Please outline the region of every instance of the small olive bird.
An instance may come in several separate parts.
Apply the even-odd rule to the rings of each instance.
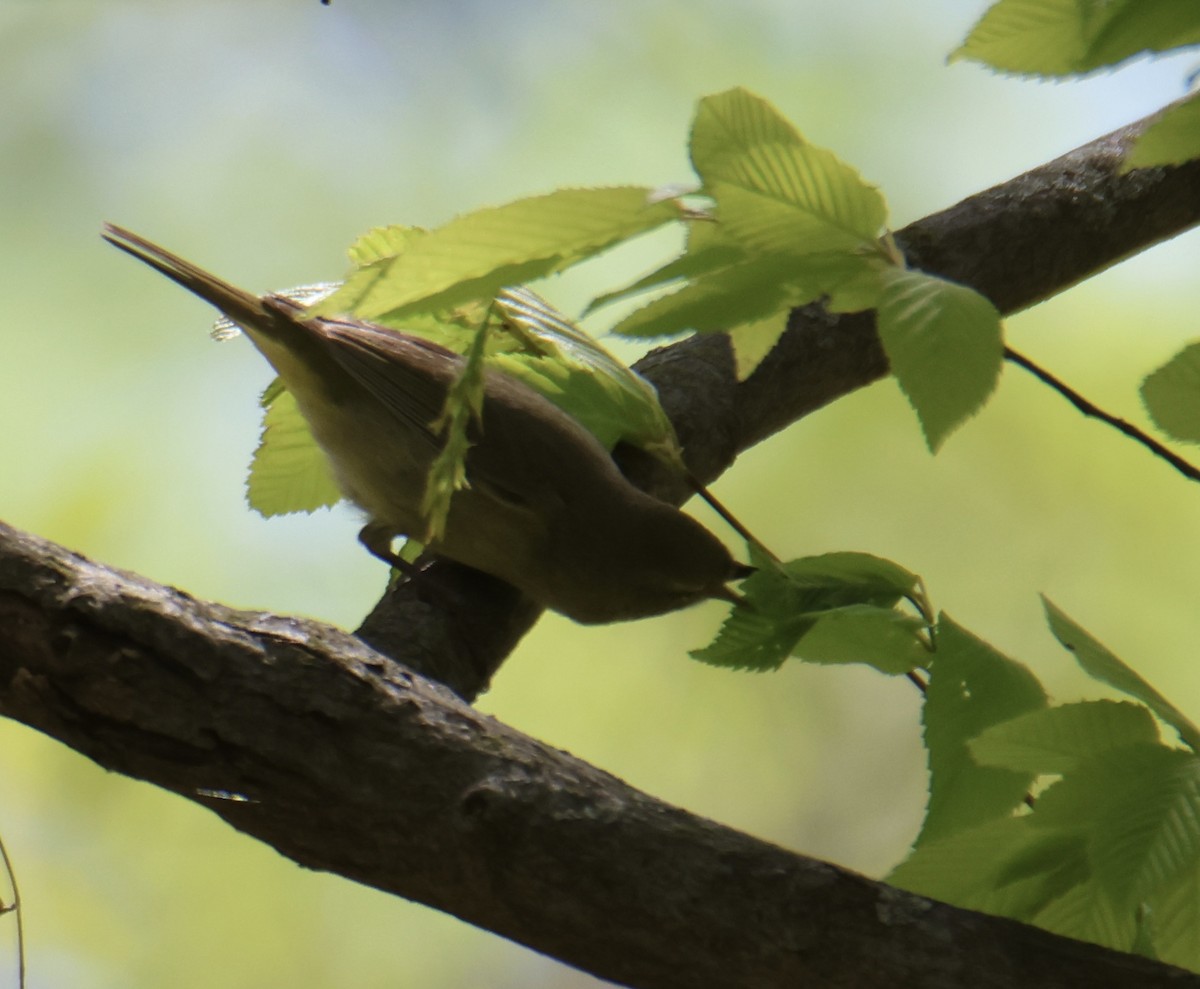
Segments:
[[[750,570],[734,561],[722,543],[691,517],[639,490],[626,479],[603,446],[579,422],[525,384],[498,371],[486,370],[482,416],[473,426],[465,466],[468,486],[453,495],[444,534],[429,544],[429,550],[502,579],[544,606],[583,623],[615,622],[670,612],[710,597],[738,600],[725,582],[745,576]],[[208,302],[239,326],[281,377],[332,466],[339,488],[369,518],[359,537],[375,556],[396,564],[391,542],[400,534],[421,538],[427,528],[421,506],[429,468],[446,440],[436,426],[450,387],[462,371],[465,358],[427,340],[354,318],[306,317],[304,307],[282,295],[254,296],[127,230],[106,224],[103,237]]]

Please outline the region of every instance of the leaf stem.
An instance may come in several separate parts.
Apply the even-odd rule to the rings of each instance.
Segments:
[[[779,563],[781,559],[754,536],[695,476],[688,472],[686,476],[689,484],[696,493],[711,506],[723,520],[733,528],[735,532],[747,542],[752,544],[774,562]]]
[[[1166,461],[1186,477],[1194,481],[1200,481],[1200,469],[1183,459],[1138,427],[1101,409],[1054,375],[1006,345],[1004,352],[1005,359],[1023,368],[1068,400],[1076,409],[1086,416],[1096,418],[1106,423]]]

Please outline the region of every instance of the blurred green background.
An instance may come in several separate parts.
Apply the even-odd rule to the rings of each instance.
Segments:
[[[304,613],[353,627],[378,595],[386,574],[355,542],[356,518],[348,510],[265,522],[245,508],[242,479],[257,433],[256,395],[271,374],[243,340],[217,346],[206,335],[213,313],[99,241],[103,219],[127,225],[247,287],[262,291],[342,275],[345,245],[369,226],[391,222],[436,224],[459,211],[566,184],[686,182],[685,131],[697,97],[739,84],[767,96],[815,142],[833,148],[886,191],[897,227],[1144,114],[1181,94],[1187,58],[1069,84],[1022,83],[943,61],[986,4],[959,0],[833,4],[812,0],[419,2],[319,0],[0,0],[0,517],[99,559],[237,606]],[[993,403],[932,459],[895,384],[883,382],[798,425],[744,457],[716,491],[766,542],[787,556],[850,548],[884,555],[922,573],[938,606],[1035,669],[1064,698],[1094,693],[1043,629],[1036,593],[1043,590],[1193,715],[1199,717],[1195,592],[1200,583],[1200,490],[1010,367]],[[586,987],[597,981],[458,921],[333,877],[306,872],[185,800],[114,775],[18,724],[0,723],[0,831],[14,856],[25,900],[32,987],[103,989],[155,987]],[[704,668],[684,655],[711,637],[722,611],[716,604],[660,619],[589,630],[550,616],[522,644],[481,707],[668,800],[786,846],[878,876],[903,856],[922,815],[924,784],[918,705],[911,687],[857,670],[789,668],[761,677]],[[1197,331],[1199,241],[1189,234],[1009,322],[1012,342],[1121,415],[1143,422],[1136,383]],[[668,237],[541,288],[570,312],[595,292],[651,266]],[[0,919],[0,984],[15,984],[13,923]]]

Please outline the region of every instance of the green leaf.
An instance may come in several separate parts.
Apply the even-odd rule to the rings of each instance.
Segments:
[[[1123,163],[1122,170],[1163,165],[1177,165],[1200,157],[1200,96],[1194,95],[1184,102],[1169,108],[1138,137]]]
[[[729,333],[730,341],[734,354],[736,376],[739,381],[745,380],[769,354],[787,328],[790,309],[784,309],[757,320],[742,324],[736,327]]]
[[[709,222],[695,221],[689,225],[687,250],[661,267],[619,289],[597,296],[584,308],[584,316],[601,307],[639,294],[710,275],[718,271],[729,268],[748,259],[747,250],[725,238],[717,225]]]
[[[1107,700],[1096,700],[1073,703],[1034,711],[989,728],[968,743],[971,756],[980,764],[1039,774],[1067,774],[1082,761],[1110,749],[1136,743],[1156,744],[1159,740],[1157,725],[1149,710],[1141,705]]]
[[[1105,896],[1101,895],[1095,882],[1088,882],[1077,886],[1047,905],[1031,919],[1036,925],[1054,933],[1102,945],[1121,951],[1131,950],[1137,936],[1138,928],[1135,911],[1117,910]]]
[[[739,87],[701,100],[693,124],[690,149],[694,168],[704,183],[704,192],[717,202],[717,219],[726,234],[762,253],[847,251],[875,244],[886,222],[886,205],[878,189],[864,182],[859,174],[828,151],[810,144],[765,100]]]
[[[431,468],[422,506],[430,525],[427,540],[442,533],[454,492],[466,486],[465,459],[468,448],[467,426],[482,413],[484,366],[519,379],[576,418],[609,449],[621,440],[642,448],[676,470],[686,470],[672,425],[661,408],[654,388],[533,292],[515,288],[502,291],[481,317],[464,369],[448,394],[440,422],[449,427],[446,444]],[[502,336],[508,341],[501,350],[491,346],[491,337]]]
[[[807,614],[790,620],[778,615],[766,613],[753,607],[733,607],[715,638],[708,646],[688,651],[691,657],[709,665],[732,669],[762,672],[778,669],[789,656],[804,633],[812,627],[813,621]]]
[[[1200,864],[1200,759],[1194,753],[1143,743],[1109,750],[1086,761],[1041,795],[1032,818],[1034,827],[1069,831],[1085,836],[1092,873],[1097,887],[1119,913],[1132,913],[1139,903],[1164,891]]]
[[[583,423],[609,449],[621,441],[640,447],[676,469],[682,470],[682,458],[672,425],[662,409],[653,386],[536,294],[520,286],[500,289],[493,300],[470,302],[451,313],[410,312],[382,314],[377,321],[408,333],[419,335],[464,355],[477,345],[479,326],[489,319],[489,331],[482,345],[488,366],[523,381]],[[391,226],[369,231],[350,248],[351,259],[365,266],[411,257],[432,236],[418,228]],[[462,480],[451,470],[433,487],[454,489]],[[446,457],[457,460],[465,449],[461,432]],[[439,469],[449,469],[449,459]]]
[[[878,330],[893,373],[917,413],[930,450],[936,451],[948,435],[981,408],[996,386],[1003,362],[1003,340],[999,313],[987,299],[968,288],[915,271],[895,270],[885,273],[885,284],[878,308]]]
[[[1018,817],[1003,817],[917,846],[886,878],[887,883],[963,907],[1029,922],[1048,905],[1088,879],[1088,867],[1083,840],[1071,835],[1048,834],[1032,829],[1029,815]]]
[[[1147,682],[1077,624],[1048,599],[1043,596],[1043,603],[1051,630],[1055,636],[1090,676],[1142,702],[1161,719],[1176,730],[1183,741],[1194,751],[1200,751],[1200,730],[1180,711],[1160,694]]]
[[[899,601],[908,597],[924,609],[919,577],[893,563],[867,554],[835,553],[777,564],[759,559],[760,569],[740,585],[748,606],[732,609],[713,644],[691,652],[692,657],[713,665],[761,671],[778,668],[791,654],[806,658],[811,644],[814,662],[864,662],[890,674],[902,673],[927,662],[923,621],[892,609]]]
[[[506,289],[495,299],[494,310],[502,317],[500,330],[527,343],[522,349],[492,354],[488,359],[489,366],[519,378],[580,421],[610,450],[621,440],[645,450],[682,473],[685,469],[676,435],[653,386],[537,295],[525,289]]]
[[[781,253],[760,257],[756,256],[716,271],[634,311],[611,330],[616,334],[639,337],[662,337],[692,330],[699,332],[731,331],[739,326],[757,322],[825,296],[830,297],[830,309],[845,311],[873,306],[881,290],[880,263],[862,256],[838,253],[789,255]]]
[[[645,338],[672,336],[688,331],[717,332],[728,330],[737,325],[765,319],[775,313],[812,300],[820,293],[815,286],[792,286],[786,281],[794,269],[794,259],[783,257],[761,259],[752,258],[713,272],[701,280],[689,282],[679,289],[656,299],[628,315],[613,327],[612,332],[618,335]]]
[[[468,428],[472,420],[481,421],[485,389],[484,370],[484,356],[490,321],[490,312],[480,324],[473,347],[469,349],[461,372],[448,389],[443,409],[431,428],[435,435],[444,433],[444,444],[430,466],[422,498],[421,513],[426,525],[421,541],[428,544],[444,535],[454,493],[468,487],[465,462],[469,447]]]
[[[488,359],[488,365],[521,380],[542,394],[581,422],[609,450],[622,440],[650,452],[665,462],[682,469],[682,463],[673,429],[653,394],[648,398],[622,385],[621,380],[589,368],[550,358],[533,358],[526,355],[503,354]]]
[[[1194,962],[1200,952],[1195,935],[1200,903],[1200,760],[1193,754],[1143,741],[1094,751],[1074,762],[1063,779],[1045,790],[1032,813],[1002,816],[919,844],[887,881],[965,907],[1013,917],[1073,937],[1092,941],[1121,950],[1156,954],[1179,965]],[[999,727],[1013,730],[1022,725],[1041,735],[1056,717],[1051,711],[1028,714]],[[1125,730],[1135,723],[1124,714],[1116,716]],[[1112,709],[1139,709],[1134,705],[1109,703]],[[1071,714],[1057,728],[1068,732]],[[979,736],[997,739],[998,728]],[[1144,714],[1134,732],[1145,731]],[[1100,725],[1093,719],[1087,732]]]
[[[336,294],[317,306],[317,314],[350,313],[372,320],[388,314],[397,319],[410,312],[448,309],[477,300],[490,300],[504,287],[527,282],[564,269],[634,235],[679,218],[679,210],[673,201],[647,204],[648,189],[637,186],[596,189],[566,189],[464,214],[420,236],[403,239],[402,250],[356,270]]]
[[[254,455],[247,480],[247,498],[252,508],[266,517],[297,512],[311,512],[318,508],[333,505],[342,497],[332,474],[328,460],[314,439],[290,392],[286,391],[279,379],[275,380],[263,394],[264,419],[260,443]]]
[[[1143,52],[1157,52],[1200,43],[1200,11],[1192,0],[1002,0],[990,7],[950,59],[969,58],[1004,71],[1058,76],[1082,73],[1118,63]]]
[[[917,616],[900,612],[893,608],[867,604],[855,604],[829,609],[820,613],[811,627],[793,648],[793,654],[804,661],[826,665],[860,663],[870,666],[888,675],[900,675],[926,665],[929,660],[929,649],[922,635],[928,630],[925,622]]]
[[[920,845],[1007,815],[1022,801],[1035,774],[978,764],[970,755],[968,743],[991,726],[1046,706],[1046,697],[1037,679],[1022,665],[1011,660],[943,615],[938,623],[937,646],[923,712],[930,777],[930,791],[926,817],[916,844]]]
[[[857,600],[879,603],[890,600],[914,597],[920,593],[921,579],[918,575],[889,560],[866,553],[842,551],[795,559],[782,566],[792,584],[799,586],[833,590],[851,594]]]
[[[768,102],[739,88],[702,99],[693,124],[691,147],[693,163],[715,205],[716,223],[696,222],[690,228],[686,253],[663,267],[621,289],[595,299],[590,308],[642,292],[682,283],[680,288],[631,313],[612,330],[618,334],[641,337],[666,337],[685,332],[729,331],[733,336],[741,374],[749,374],[782,333],[786,312],[822,297],[832,312],[874,308],[882,291],[882,269],[895,263],[880,239],[887,208],[879,192],[833,155],[806,142]]]
[[[399,225],[390,225],[384,227],[374,228],[358,238],[347,251],[349,258],[356,267],[363,267],[377,262],[395,257],[409,249],[414,243],[426,234],[427,230],[423,228]]]
[[[1147,903],[1140,903],[1135,911],[1136,929],[1135,936],[1130,948],[1130,952],[1155,960],[1161,960],[1156,945],[1157,938],[1152,908]]]
[[[1141,386],[1142,401],[1158,427],[1175,439],[1187,442],[1200,442],[1200,343],[1193,343],[1181,350],[1164,365],[1146,377]]]
[[[1153,945],[1159,958],[1165,962],[1193,970],[1200,970],[1200,939],[1195,935],[1200,928],[1200,868],[1194,867],[1179,875],[1177,884],[1158,896],[1152,897],[1149,904],[1153,911]]]

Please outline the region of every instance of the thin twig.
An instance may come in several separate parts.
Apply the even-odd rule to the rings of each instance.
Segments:
[[[18,968],[18,983],[19,989],[25,989],[26,983],[26,969],[25,946],[22,905],[16,875],[2,838],[0,838],[0,859],[9,879],[13,894],[13,904],[3,911],[15,913],[17,932]]]
[[[1102,410],[1051,373],[1009,347],[1005,347],[1004,355],[1007,360],[1023,368],[1068,400],[1079,411],[1086,416],[1096,418],[1108,424],[1168,462],[1186,477],[1194,481],[1200,481],[1200,469],[1183,459],[1135,425]]]
[[[768,558],[779,563],[779,557],[775,554],[751,533],[696,477],[689,472],[687,476],[687,480],[693,489],[728,524],[747,542],[752,544],[765,554]]]
[[[1146,448],[1155,455],[1165,460],[1188,479],[1200,482],[1200,469],[1176,454],[1138,427],[1101,409],[1054,375],[1010,347],[1005,346],[1004,355],[1007,360],[1023,368],[1065,398],[1079,411],[1086,416],[1099,419]],[[1024,803],[1031,809],[1035,808],[1036,800],[1030,792],[1024,795]]]

